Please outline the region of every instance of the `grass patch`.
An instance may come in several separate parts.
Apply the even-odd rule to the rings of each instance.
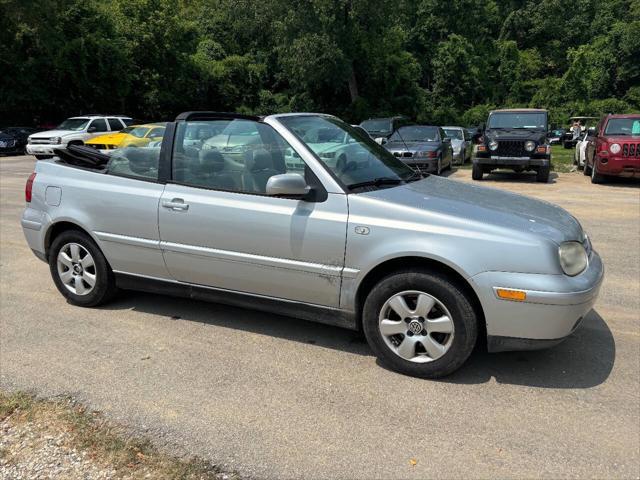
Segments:
[[[552,145],[552,170],[558,172],[570,172],[573,167],[573,163],[574,149],[566,149],[561,145]]]
[[[70,446],[86,453],[95,464],[115,470],[117,479],[124,477],[134,480],[146,478],[154,478],[192,480],[202,480],[239,479],[238,474],[223,472],[220,468],[197,457],[184,459],[161,452],[153,446],[149,439],[133,436],[123,427],[106,420],[100,412],[90,411],[70,398],[51,400],[41,400],[22,392],[8,394],[0,391],[0,421],[9,422],[15,427],[28,422],[40,428],[43,424],[42,436],[63,431],[69,433]]]

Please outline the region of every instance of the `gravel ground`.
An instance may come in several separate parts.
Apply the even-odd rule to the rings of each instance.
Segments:
[[[0,388],[28,390],[46,396],[68,393],[111,418],[138,430],[168,450],[195,454],[248,477],[325,479],[529,477],[570,478],[640,478],[640,328],[640,190],[636,181],[593,186],[581,173],[553,173],[549,184],[537,184],[532,177],[491,174],[481,184],[519,192],[559,204],[581,220],[608,269],[598,302],[576,333],[556,347],[545,351],[493,354],[477,351],[459,372],[442,381],[426,381],[402,376],[382,368],[360,337],[341,329],[247,310],[143,293],[126,293],[104,308],[87,310],[67,305],[51,283],[47,266],[35,258],[26,246],[19,224],[25,181],[34,164],[30,157],[0,159],[0,304]],[[457,170],[450,178],[471,182],[469,170]]]
[[[115,477],[115,470],[95,463],[92,459],[88,458],[86,450],[81,452],[68,445],[71,436],[68,432],[62,431],[50,433],[49,424],[25,422],[18,425],[12,425],[11,419],[7,418],[0,425],[0,450],[2,454],[0,461],[0,478],[10,480],[53,479],[75,479],[98,480],[110,479]]]

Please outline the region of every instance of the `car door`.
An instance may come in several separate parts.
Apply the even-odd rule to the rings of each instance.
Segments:
[[[107,124],[106,119],[102,118],[98,118],[91,121],[91,122],[87,128],[87,139],[93,138],[97,136],[102,135],[109,131]]]
[[[110,131],[113,132],[117,132],[126,127],[124,125],[119,119],[115,118],[108,118],[107,120],[109,125]]]
[[[158,217],[161,245],[168,270],[176,280],[210,287],[333,307],[338,307],[346,238],[347,214],[346,194],[329,194],[323,190],[312,170],[301,161],[286,166],[284,154],[294,149],[271,126],[254,120],[233,117],[194,122],[179,122],[174,141],[171,175],[161,199]],[[282,173],[300,173],[319,190],[317,202],[266,196],[266,183],[270,177]],[[200,138],[198,143],[193,143],[194,126],[200,132],[209,132],[211,138]],[[231,132],[244,131],[231,142],[220,142]]]

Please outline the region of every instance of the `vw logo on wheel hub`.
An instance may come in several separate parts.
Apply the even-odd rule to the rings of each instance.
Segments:
[[[413,333],[414,334],[419,334],[423,331],[423,326],[419,321],[415,320],[414,320],[409,323],[408,327],[409,331]]]

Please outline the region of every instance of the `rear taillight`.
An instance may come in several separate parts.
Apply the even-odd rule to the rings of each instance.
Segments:
[[[37,174],[34,171],[29,177],[26,183],[25,190],[25,199],[27,203],[30,203],[32,199],[32,195],[33,183]]]

